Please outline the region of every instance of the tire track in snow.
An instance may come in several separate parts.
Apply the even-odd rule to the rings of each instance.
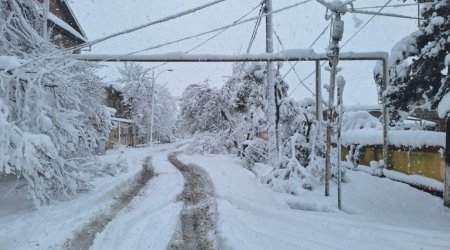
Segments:
[[[181,219],[178,232],[172,240],[169,249],[185,249],[189,250],[200,249],[217,249],[215,239],[216,229],[217,207],[213,194],[213,190],[212,183],[207,173],[197,166],[191,165],[186,165],[177,159],[178,152],[169,154],[168,160],[181,172],[185,180],[184,190],[177,198],[185,204],[181,213]]]
[[[81,231],[76,234],[74,238],[68,240],[63,248],[70,250],[74,250],[89,249],[92,245],[94,241],[96,234],[104,230],[107,224],[123,209],[128,206],[134,197],[137,196],[147,183],[154,175],[153,169],[151,161],[151,157],[146,157],[144,161],[142,170],[139,173],[134,179],[131,184],[131,186],[122,192],[116,197],[114,202],[109,211],[104,214],[99,216],[89,223],[83,227]]]

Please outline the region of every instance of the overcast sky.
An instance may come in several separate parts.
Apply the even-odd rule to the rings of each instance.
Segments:
[[[87,36],[91,40],[204,4],[213,0],[69,0],[72,7]],[[261,0],[226,0],[226,1],[190,15],[110,40],[92,47],[92,51],[87,53],[107,53],[116,54],[134,51],[232,23],[256,6]],[[328,23],[324,18],[325,8],[315,1],[308,3],[274,15],[275,31],[279,34],[286,49],[308,48]],[[364,52],[369,51],[390,51],[394,44],[402,38],[417,29],[417,20],[386,17],[377,17],[340,51]],[[175,71],[160,74],[157,83],[166,84],[174,95],[180,95],[187,85],[209,79],[211,85],[219,87],[231,73],[231,65],[227,63],[170,63],[160,68],[161,70],[169,68]],[[343,101],[349,105],[372,105],[377,103],[376,90],[372,75],[375,62],[342,62],[338,65],[343,68],[342,75],[348,80]],[[253,21],[230,29],[191,53],[238,54],[246,50],[255,23]],[[161,53],[189,50],[212,35],[208,35],[144,53]],[[342,18],[345,22],[344,42],[356,31],[356,20],[367,21],[372,16],[347,14]],[[263,22],[259,29],[257,38],[250,53],[260,53],[265,51],[265,28]],[[386,9],[382,11],[413,16],[417,16],[417,6]],[[314,62],[301,62],[296,67],[302,78],[314,70]],[[108,68],[102,71],[108,81],[117,79],[117,63],[108,63]],[[324,53],[329,40],[329,33],[325,33],[312,49],[319,53]],[[387,0],[355,0],[355,7],[384,5]],[[297,99],[313,96],[302,85],[291,96]],[[273,8],[278,9],[302,0],[273,0]],[[293,73],[286,78],[291,90],[295,88],[299,82]],[[305,82],[314,90],[314,76]],[[329,73],[324,71],[322,77],[324,83],[328,83]],[[289,63],[284,63],[283,71],[287,71],[290,67]],[[394,0],[390,4],[400,4],[402,1]],[[255,16],[259,13],[257,8],[250,16]],[[275,41],[275,50],[282,49]],[[147,63],[148,67],[158,65]]]

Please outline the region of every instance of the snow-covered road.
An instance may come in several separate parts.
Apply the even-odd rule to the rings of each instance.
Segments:
[[[298,196],[276,193],[260,183],[254,173],[242,167],[239,160],[231,156],[210,155],[204,156],[189,156],[181,154],[177,157],[187,165],[191,163],[204,170],[201,177],[208,180],[207,197],[213,196],[215,228],[209,230],[209,235],[218,249],[415,249],[450,249],[450,210],[443,207],[441,199],[415,189],[404,184],[358,172],[348,171],[350,183],[344,184],[344,212],[337,211],[335,204],[335,194],[327,198],[323,197],[322,190],[306,191]],[[12,208],[21,202],[15,201],[8,206],[0,202],[0,225],[7,225],[0,228],[0,249],[62,249],[67,239],[72,238],[89,223],[108,211],[113,204],[115,194],[131,184],[133,179],[140,170],[144,157],[151,156],[154,175],[125,208],[121,210],[96,236],[90,249],[183,249],[183,244],[178,241],[183,235],[182,229],[183,207],[187,207],[189,197],[181,197],[186,186],[182,173],[167,160],[170,153],[178,150],[179,145],[159,145],[152,148],[126,149],[125,156],[130,168],[127,173],[114,177],[104,177],[97,180],[93,191],[82,195],[76,199],[36,211],[26,207],[16,210]],[[109,152],[102,161],[116,161],[117,152]],[[193,181],[186,177],[188,183]]]

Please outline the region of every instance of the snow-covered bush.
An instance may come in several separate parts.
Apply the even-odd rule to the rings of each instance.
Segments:
[[[302,103],[288,102],[287,106],[284,111],[285,123],[289,125],[286,133],[294,133],[284,142],[282,150],[282,159],[279,166],[274,167],[274,170],[267,176],[263,178],[263,182],[269,185],[276,191],[294,194],[298,194],[304,189],[311,190],[322,184],[324,180],[325,164],[325,150],[324,125],[318,123],[315,117],[313,102],[305,99]],[[332,150],[331,161],[333,163],[337,160],[337,154],[336,150]],[[332,177],[337,176],[336,172],[336,168],[333,164],[332,169]]]
[[[41,22],[34,1],[9,0],[0,2],[0,54],[3,62],[0,66],[0,139],[0,174],[16,175],[18,179],[23,178],[27,181],[29,193],[35,205],[38,206],[69,198],[79,190],[88,188],[90,175],[102,169],[91,155],[99,140],[105,138],[109,128],[109,114],[100,102],[103,90],[100,80],[95,74],[94,66],[68,58],[67,53],[54,46],[39,36],[38,32]]]
[[[186,150],[187,154],[225,154],[229,152],[229,145],[227,145],[227,134],[220,131],[216,132],[208,132],[198,133],[194,135],[191,142]]]

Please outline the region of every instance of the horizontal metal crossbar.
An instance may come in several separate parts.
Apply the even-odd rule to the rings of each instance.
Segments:
[[[288,50],[270,54],[269,53],[253,54],[230,55],[216,54],[187,54],[180,52],[162,54],[140,55],[126,55],[90,54],[72,54],[71,57],[78,60],[102,62],[185,62],[233,62],[256,61],[322,61],[330,59],[325,53],[316,53],[312,50],[306,49],[307,50],[300,49],[302,50]],[[388,52],[372,52],[362,53],[346,52],[340,54],[340,60],[346,61],[361,60],[381,60],[387,62],[388,56]]]

